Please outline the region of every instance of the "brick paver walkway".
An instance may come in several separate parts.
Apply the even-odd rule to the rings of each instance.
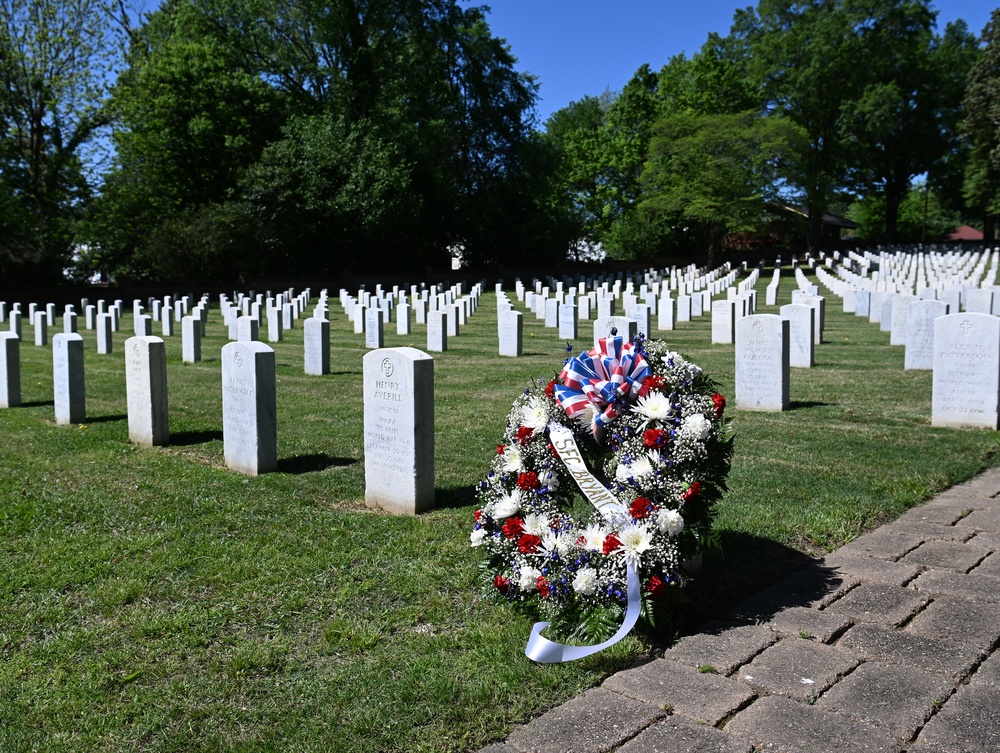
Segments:
[[[600,686],[513,731],[505,742],[487,746],[481,753],[744,753],[759,751],[794,753],[996,753],[1000,750],[1000,508],[1000,468],[950,490],[758,594],[736,608],[726,623],[679,641],[660,658],[616,674]]]

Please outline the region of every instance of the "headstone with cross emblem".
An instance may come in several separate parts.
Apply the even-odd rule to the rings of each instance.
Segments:
[[[940,317],[934,321],[934,358],[932,388],[932,426],[998,428],[998,407],[1000,403],[1000,318],[985,313],[959,313]]]
[[[434,391],[433,358],[420,350],[408,347],[378,349],[369,352],[363,357],[364,413],[365,495],[366,505],[401,514],[415,514],[434,506]]]
[[[781,411],[789,409],[790,324],[788,320],[772,314],[748,315],[738,320],[735,327],[735,385],[736,407],[743,410],[764,411]]]

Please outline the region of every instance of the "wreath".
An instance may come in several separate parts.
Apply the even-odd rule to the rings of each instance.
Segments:
[[[616,641],[639,619],[652,627],[657,604],[689,578],[684,564],[699,555],[710,537],[715,505],[723,493],[732,453],[729,421],[723,417],[726,402],[712,379],[662,341],[638,337],[630,343],[613,331],[592,350],[566,360],[562,371],[554,380],[535,382],[515,399],[489,472],[477,487],[477,506],[470,544],[486,552],[482,570],[484,592],[495,599],[523,604],[551,621],[537,624],[526,654],[539,661],[560,661],[585,655]],[[548,624],[560,638],[581,641],[605,639],[624,618],[626,623],[611,640],[582,654],[536,635]],[[532,651],[532,640],[557,648],[558,657],[540,658],[549,649]]]

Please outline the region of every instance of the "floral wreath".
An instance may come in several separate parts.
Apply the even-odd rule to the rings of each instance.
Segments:
[[[724,489],[733,447],[727,419],[722,418],[726,401],[708,376],[661,341],[638,338],[628,343],[614,331],[594,349],[568,359],[556,380],[536,383],[515,399],[491,469],[477,489],[478,502],[470,544],[486,552],[482,568],[484,591],[494,598],[527,605],[552,621],[536,625],[526,653],[536,661],[564,661],[592,653],[622,638],[639,617],[652,626],[656,607],[670,589],[686,582],[685,563],[701,552],[710,534],[714,508]],[[583,651],[548,641],[537,634],[550,623],[556,635],[583,642],[606,637],[624,617],[626,622],[612,639]],[[531,647],[538,640],[549,648]]]

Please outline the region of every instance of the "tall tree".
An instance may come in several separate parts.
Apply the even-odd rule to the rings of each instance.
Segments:
[[[4,218],[0,234],[0,270],[2,277],[58,281],[73,252],[74,233],[84,205],[92,193],[87,149],[93,146],[101,130],[112,117],[105,105],[109,83],[117,68],[121,29],[106,0],[0,0],[0,204]]]
[[[1000,226],[1000,9],[995,9],[982,34],[983,52],[970,74],[964,100],[966,116],[963,128],[970,142],[970,151],[963,189],[967,204],[983,221],[985,237],[996,240]]]
[[[962,21],[950,24],[943,35],[933,33],[934,13],[922,2],[903,2],[882,8],[859,24],[857,44],[867,50],[867,82],[859,94],[844,104],[841,121],[845,142],[850,152],[849,183],[861,195],[881,194],[884,198],[885,228],[880,235],[890,242],[898,241],[897,226],[900,208],[915,176],[932,172],[955,147],[966,77],[977,53],[975,40]]]
[[[687,228],[694,233],[710,264],[722,250],[727,236],[761,230],[767,216],[767,201],[775,199],[779,180],[801,149],[805,138],[804,131],[786,118],[774,115],[763,117],[751,110],[732,114],[696,114],[690,110],[667,115],[656,124],[643,177],[645,197],[640,206],[646,215],[675,228]]]

